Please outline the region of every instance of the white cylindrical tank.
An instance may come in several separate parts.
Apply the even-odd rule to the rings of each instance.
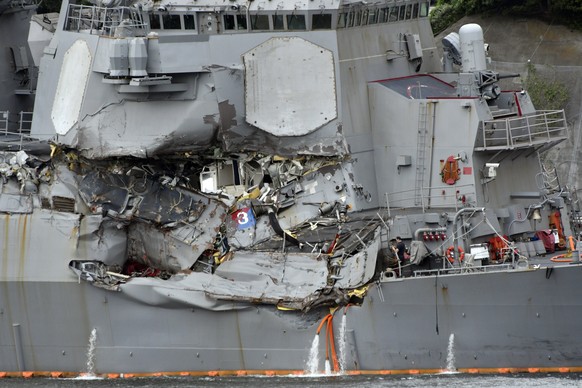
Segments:
[[[484,45],[483,30],[478,24],[465,24],[460,28],[459,33],[461,46],[462,68],[464,72],[486,70],[486,58]]]

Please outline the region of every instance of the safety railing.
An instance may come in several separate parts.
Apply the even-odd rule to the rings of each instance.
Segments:
[[[4,150],[22,150],[28,143],[38,140],[29,136],[32,123],[33,112],[26,112],[22,111],[18,113],[18,122],[15,120],[10,120],[11,115],[9,111],[0,111],[0,147]],[[15,118],[13,113],[13,119]]]
[[[9,111],[0,111],[0,132],[4,133],[5,135],[8,131],[9,119],[9,115],[10,115]]]
[[[555,110],[551,111],[538,111],[534,114],[518,117],[482,121],[480,124],[476,150],[484,151],[487,150],[497,150],[526,148],[542,144],[563,140],[567,138],[567,125],[564,110]]]
[[[21,111],[19,114],[19,132],[22,133],[30,133],[32,122],[33,112],[27,112]]]
[[[143,21],[142,15],[136,9],[129,7],[118,7],[110,8],[73,4],[69,4],[69,7],[65,24],[65,30],[78,32],[83,31],[92,34],[110,36],[145,36],[149,30],[149,25]]]
[[[419,193],[414,189],[384,193],[384,199],[388,208],[396,209],[399,208],[418,208],[418,202],[423,211],[428,208],[453,208],[457,210],[467,205],[476,198],[476,192],[473,184],[464,184],[466,185],[422,187]]]
[[[495,264],[497,265],[477,266],[464,266],[444,268],[439,269],[423,270],[418,270],[414,271],[414,277],[431,276],[436,275],[440,276],[445,275],[455,275],[476,272],[504,272],[516,269],[515,265],[509,264]],[[523,269],[518,267],[517,269]]]

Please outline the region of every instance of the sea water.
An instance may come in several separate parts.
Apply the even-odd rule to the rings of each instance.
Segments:
[[[582,387],[582,374],[575,373],[555,374],[519,374],[485,375],[453,374],[444,374],[408,376],[404,375],[386,376],[320,376],[316,377],[302,376],[255,376],[233,377],[170,377],[90,380],[74,379],[55,379],[41,378],[23,379],[5,378],[0,380],[0,387],[17,388],[73,388],[84,387],[88,388],[111,387],[188,388],[201,387],[251,387],[304,388],[340,387],[351,388],[380,387],[435,387],[458,388],[464,387],[485,388],[540,387],[564,388],[569,387]]]

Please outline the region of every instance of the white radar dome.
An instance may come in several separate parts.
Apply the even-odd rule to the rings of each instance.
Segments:
[[[459,32],[461,48],[462,66],[464,72],[486,70],[486,58],[484,45],[483,30],[478,24],[465,24],[460,28]]]

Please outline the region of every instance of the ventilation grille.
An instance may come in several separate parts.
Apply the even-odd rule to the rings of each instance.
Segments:
[[[75,212],[75,200],[71,198],[57,196],[53,196],[52,199],[53,206],[51,207],[55,210],[65,212]]]

